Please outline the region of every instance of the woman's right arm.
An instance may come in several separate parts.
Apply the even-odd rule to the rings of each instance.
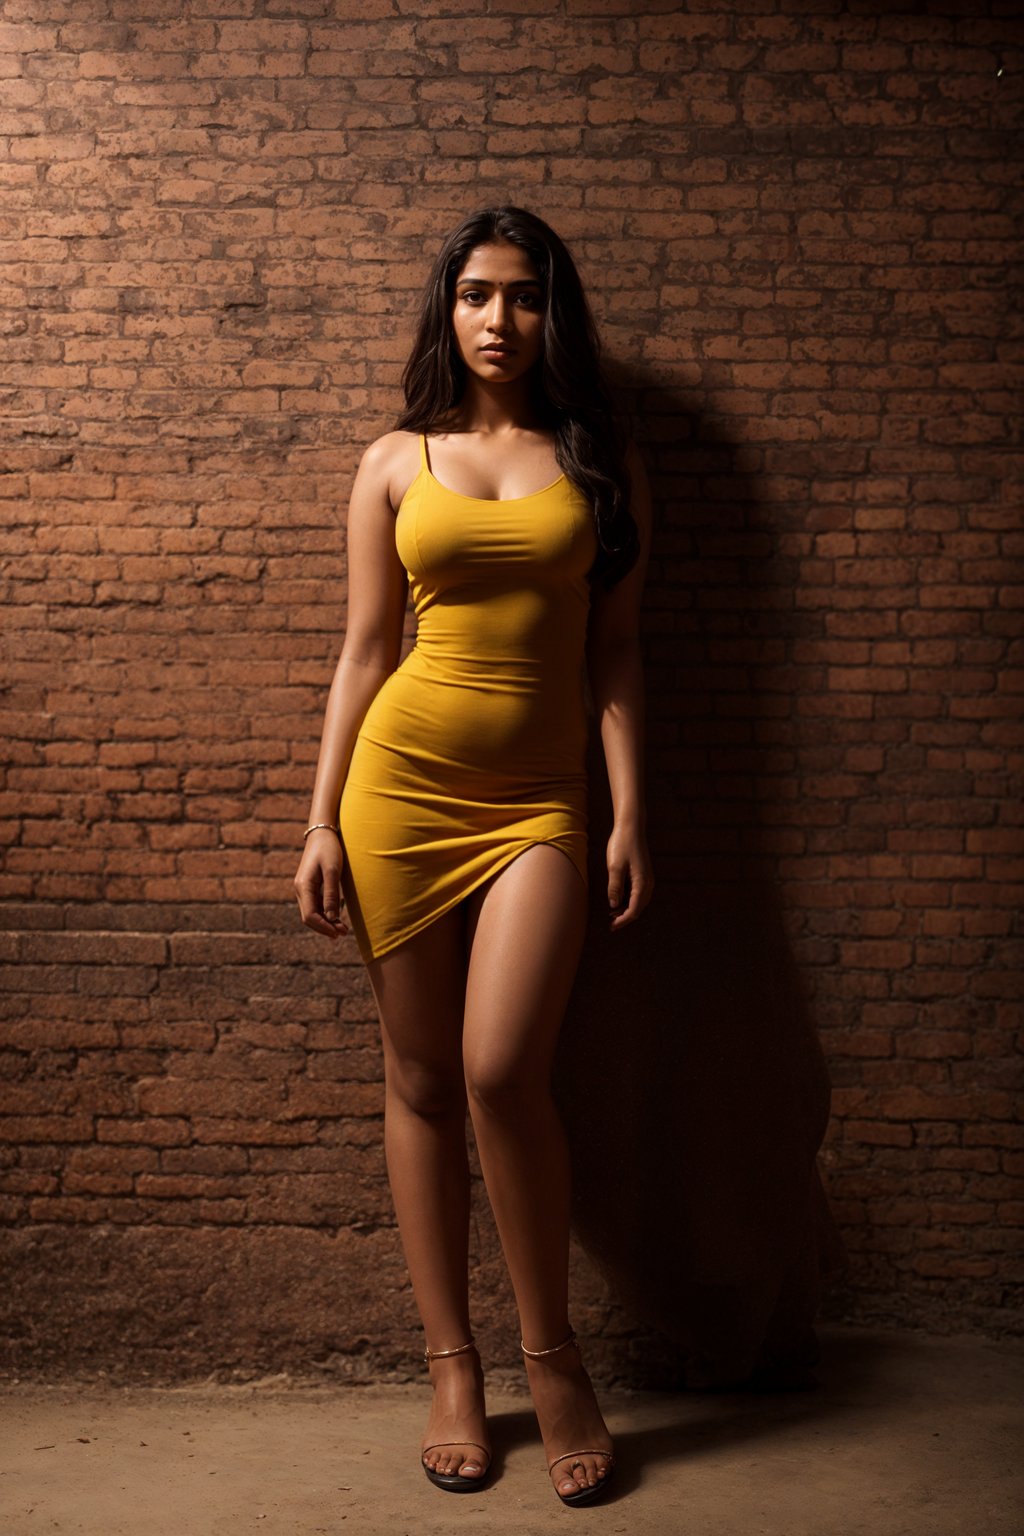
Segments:
[[[329,692],[307,827],[321,822],[336,828],[343,787],[360,725],[376,694],[400,659],[409,580],[395,548],[395,517],[389,493],[394,444],[381,437],[365,450],[352,485],[347,522],[347,594],[345,638]],[[342,850],[339,838],[333,831],[320,829],[307,837],[294,884],[303,923],[335,939],[349,929],[340,917]]]

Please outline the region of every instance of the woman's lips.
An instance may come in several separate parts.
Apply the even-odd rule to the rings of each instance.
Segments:
[[[509,348],[482,348],[481,350],[484,356],[497,360],[514,355],[514,350]]]

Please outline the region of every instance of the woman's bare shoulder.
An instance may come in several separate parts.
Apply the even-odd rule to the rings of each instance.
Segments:
[[[361,455],[359,473],[363,480],[371,479],[387,496],[393,508],[396,509],[419,468],[418,433],[396,429],[383,434],[368,444]]]
[[[383,434],[369,443],[363,451],[360,461],[372,469],[388,469],[400,463],[411,452],[415,453],[418,440],[418,433],[396,429]]]

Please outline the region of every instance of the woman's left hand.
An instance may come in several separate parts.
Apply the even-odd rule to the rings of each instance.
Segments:
[[[613,914],[610,924],[612,930],[621,929],[636,919],[652,898],[654,886],[653,870],[644,830],[637,825],[616,824],[608,841],[607,850],[609,909]]]

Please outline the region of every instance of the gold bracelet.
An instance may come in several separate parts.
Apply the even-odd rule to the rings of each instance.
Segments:
[[[303,842],[313,830],[323,829],[332,830],[338,836],[340,842],[340,834],[337,827],[330,824],[315,824],[307,829],[303,836]]]

